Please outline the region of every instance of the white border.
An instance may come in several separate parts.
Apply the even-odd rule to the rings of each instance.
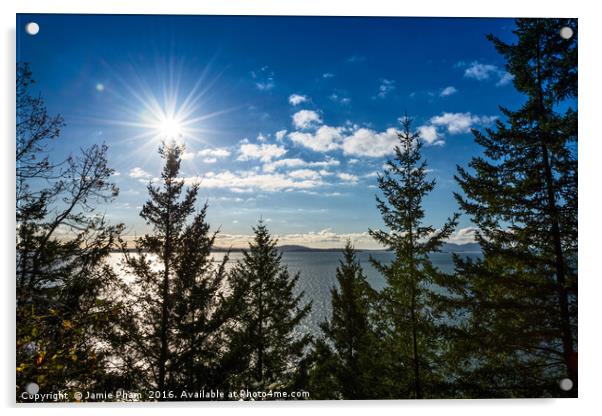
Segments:
[[[579,17],[580,103],[579,125],[581,133],[579,155],[580,179],[579,240],[580,284],[580,398],[575,400],[518,400],[358,402],[234,403],[211,403],[163,405],[155,404],[125,408],[99,404],[86,406],[86,412],[98,415],[144,413],[150,415],[163,415],[168,412],[227,414],[235,413],[268,414],[306,415],[317,411],[340,412],[363,415],[375,407],[379,413],[455,415],[500,415],[532,413],[551,415],[590,414],[601,407],[597,400],[601,374],[602,338],[599,318],[602,292],[599,258],[601,231],[598,205],[602,203],[599,169],[602,138],[595,124],[600,97],[600,48],[598,41],[602,39],[600,13],[596,13],[595,2],[562,1],[528,2],[524,0],[505,0],[497,2],[460,0],[448,1],[421,0],[409,2],[377,0],[364,1],[342,0],[196,0],[89,0],[22,0],[14,3],[0,2],[3,40],[1,65],[3,92],[0,102],[3,134],[2,141],[1,196],[2,246],[0,250],[3,269],[2,315],[3,335],[0,345],[2,357],[0,403],[9,408],[7,414],[19,412],[51,414],[82,414],[82,406],[52,406],[34,410],[30,407],[14,408],[14,285],[12,278],[14,271],[14,101],[15,13],[106,13],[129,14],[228,14],[390,16],[540,17]]]

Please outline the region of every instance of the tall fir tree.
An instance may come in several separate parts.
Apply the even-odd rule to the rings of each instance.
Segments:
[[[396,397],[420,398],[438,397],[437,384],[441,382],[438,365],[441,355],[441,340],[437,330],[437,323],[429,304],[433,288],[432,283],[440,272],[429,259],[429,254],[437,252],[456,227],[458,214],[454,214],[438,231],[432,226],[423,224],[424,215],[423,198],[433,190],[436,181],[426,179],[427,165],[421,155],[422,144],[419,133],[411,131],[411,120],[406,116],[401,120],[402,130],[398,133],[399,143],[395,148],[395,157],[387,162],[384,174],[378,176],[378,185],[384,197],[376,197],[378,207],[387,230],[370,230],[370,235],[380,244],[394,253],[395,257],[389,265],[373,259],[373,264],[384,276],[388,285],[380,294],[381,298],[379,310],[381,321],[382,340],[389,345],[390,357],[390,369],[393,373],[392,386]]]
[[[325,337],[316,342],[316,346],[312,353],[315,361],[311,373],[312,397],[317,398],[356,399],[380,398],[379,383],[382,374],[379,370],[379,357],[375,354],[377,341],[372,322],[372,309],[377,293],[369,284],[350,241],[348,241],[342,253],[343,257],[336,271],[337,286],[331,288],[332,318],[319,325]]]
[[[20,62],[17,66],[16,103],[17,108],[16,185],[16,254],[16,329],[17,391],[22,392],[26,383],[34,382],[39,385],[41,394],[69,387],[96,389],[102,388],[108,376],[110,350],[107,346],[114,334],[109,323],[123,315],[123,305],[118,298],[118,291],[113,290],[120,285],[116,275],[106,263],[110,250],[115,248],[122,225],[108,225],[98,207],[114,199],[119,191],[110,179],[114,171],[108,166],[106,145],[94,145],[62,160],[49,157],[51,144],[59,138],[64,123],[62,117],[49,115],[42,98],[33,93],[34,81],[28,64]]]
[[[261,221],[253,228],[254,238],[247,249],[242,252],[243,259],[238,261],[229,274],[229,286],[238,309],[238,319],[231,334],[231,344],[241,361],[241,366],[233,381],[237,388],[246,388],[253,390],[284,389],[291,386],[295,383],[297,368],[300,364],[310,340],[309,336],[300,329],[300,325],[311,309],[311,302],[303,304],[304,292],[296,292],[300,274],[291,275],[286,266],[282,265],[282,254],[277,247],[277,240],[272,238],[265,223]]]
[[[154,230],[154,234],[148,234],[136,240],[136,252],[134,256],[125,249],[126,267],[136,277],[129,295],[133,302],[133,319],[128,322],[126,340],[128,347],[123,365],[140,378],[142,386],[155,388],[161,392],[173,390],[175,395],[184,390],[192,390],[213,387],[214,377],[218,378],[220,355],[223,348],[221,344],[221,329],[228,319],[223,291],[226,255],[220,265],[215,266],[210,255],[217,233],[210,233],[209,226],[205,221],[207,205],[195,214],[198,186],[194,185],[184,191],[184,182],[179,176],[182,147],[173,142],[161,146],[160,153],[165,162],[160,185],[148,184],[150,198],[144,205],[140,214]],[[163,395],[157,399],[169,400],[181,397]]]
[[[479,228],[476,238],[483,250],[483,261],[456,260],[457,273],[450,284],[449,315],[467,317],[463,323],[452,327],[458,351],[459,373],[460,387],[466,396],[541,397],[577,394],[577,112],[571,108],[577,93],[577,22],[572,19],[517,19],[515,31],[516,43],[508,44],[491,35],[487,37],[505,58],[507,71],[512,75],[515,88],[526,96],[526,102],[516,111],[502,108],[506,121],[499,120],[495,127],[484,132],[473,131],[476,142],[483,147],[483,156],[473,158],[468,169],[458,167],[457,179],[464,193],[455,195],[462,208]],[[576,385],[570,393],[561,391],[557,382],[567,376]],[[558,34],[564,26],[571,27],[575,36],[565,40]]]

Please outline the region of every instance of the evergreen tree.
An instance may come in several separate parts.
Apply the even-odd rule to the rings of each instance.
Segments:
[[[394,373],[393,387],[396,391],[393,396],[417,398],[437,397],[437,389],[432,386],[440,382],[437,363],[441,354],[441,342],[437,329],[437,323],[429,304],[433,288],[432,283],[439,273],[429,260],[429,254],[438,251],[442,243],[453,231],[457,222],[457,214],[450,218],[439,230],[424,224],[423,198],[434,189],[435,182],[426,180],[426,163],[421,156],[422,143],[419,134],[411,132],[411,120],[406,116],[402,121],[402,131],[398,133],[399,143],[395,148],[395,157],[387,162],[384,174],[378,176],[378,185],[385,198],[376,197],[378,207],[387,230],[370,230],[370,235],[383,246],[394,252],[395,258],[389,265],[373,259],[373,264],[385,277],[389,286],[382,290],[379,311],[382,322],[380,326],[382,340],[386,343],[391,354],[389,367]]]
[[[101,387],[108,376],[110,350],[107,346],[113,334],[109,323],[120,317],[124,308],[118,298],[118,278],[106,263],[107,257],[122,229],[122,225],[110,226],[99,212],[96,205],[111,201],[119,192],[110,180],[113,170],[107,166],[107,145],[94,145],[62,160],[52,160],[49,156],[49,147],[59,136],[64,123],[60,116],[50,116],[41,97],[32,95],[34,82],[29,65],[20,62],[17,66],[16,94],[17,98],[16,199],[17,238],[16,245],[16,309],[17,325],[16,342],[17,388],[20,393],[28,382],[38,383],[41,393],[72,387],[93,389]]]
[[[178,177],[182,148],[174,143],[161,146],[160,154],[166,161],[161,177],[162,185],[148,184],[150,198],[144,205],[140,214],[154,230],[154,234],[148,234],[136,240],[137,251],[134,256],[125,249],[126,265],[135,278],[130,296],[133,301],[134,317],[127,328],[128,348],[125,365],[142,380],[141,385],[158,389],[162,392],[172,389],[177,395],[180,390],[200,389],[206,386],[213,387],[210,375],[214,374],[219,364],[220,346],[220,329],[227,319],[222,292],[226,256],[219,266],[214,266],[210,255],[217,233],[210,233],[209,226],[205,221],[207,206],[203,207],[189,222],[189,217],[194,214],[198,190],[195,184],[184,191],[184,181]],[[180,396],[165,396],[158,399],[178,399]]]
[[[469,317],[454,329],[460,357],[468,364],[460,377],[474,381],[464,386],[467,395],[534,397],[577,394],[576,348],[577,344],[577,112],[570,107],[577,94],[577,22],[571,19],[517,19],[515,28],[516,44],[507,44],[491,35],[487,36],[507,61],[506,69],[512,75],[515,88],[526,96],[526,102],[516,111],[502,108],[506,121],[499,120],[494,128],[482,132],[474,131],[475,140],[483,149],[484,156],[472,158],[468,169],[458,167],[457,179],[465,193],[455,195],[461,206],[480,230],[476,237],[483,250],[483,260],[475,262],[456,259],[457,267],[451,302],[451,314]],[[558,386],[559,379],[569,377],[576,385],[570,393],[563,393]],[[575,35],[569,40],[561,38],[558,31],[565,26],[571,27]]]
[[[238,383],[237,387],[253,390],[283,389],[291,386],[295,380],[296,370],[302,359],[310,338],[308,334],[302,335],[299,326],[311,309],[311,302],[302,306],[304,292],[295,293],[300,274],[291,275],[287,267],[282,265],[282,253],[276,248],[277,240],[272,238],[265,223],[261,221],[253,228],[254,238],[247,249],[242,252],[243,259],[237,262],[229,274],[229,285],[238,308],[238,319],[231,335],[231,343],[241,360],[242,367],[233,382]]]
[[[226,252],[221,262],[216,265],[211,254],[218,231],[210,234],[209,225],[205,222],[207,206],[206,204],[189,225],[182,231],[179,249],[175,256],[173,290],[173,330],[175,354],[169,370],[172,374],[172,383],[177,389],[190,391],[207,390],[218,388],[224,384],[229,374],[223,355],[226,343],[225,330],[232,320],[235,309],[225,292],[225,266],[229,256]]]
[[[376,340],[371,321],[371,309],[377,293],[368,283],[350,241],[348,241],[343,251],[343,259],[336,271],[338,286],[331,289],[332,319],[324,322],[320,326],[324,334],[324,339],[319,341],[313,353],[316,358],[316,364],[313,370],[315,384],[326,387],[321,391],[317,392],[320,397],[315,398],[365,399],[380,397],[376,391],[381,374],[377,368],[378,357],[374,356]],[[326,385],[324,379],[331,379]]]
[[[307,372],[307,380],[306,384],[312,400],[331,400],[342,399],[341,386],[338,375],[341,363],[332,348],[324,337],[313,340],[313,346],[307,358],[309,368]]]

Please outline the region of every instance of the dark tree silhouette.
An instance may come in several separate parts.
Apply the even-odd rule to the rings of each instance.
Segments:
[[[454,315],[466,318],[455,328],[458,354],[463,359],[459,379],[472,381],[461,386],[468,396],[540,397],[577,394],[577,152],[577,112],[570,107],[577,94],[577,22],[571,19],[517,19],[515,28],[516,44],[507,44],[491,35],[487,36],[506,59],[508,72],[513,75],[514,87],[526,96],[526,102],[516,112],[502,107],[506,121],[499,120],[495,127],[484,132],[474,131],[475,140],[483,148],[484,156],[472,158],[468,169],[458,167],[457,179],[464,193],[455,195],[462,208],[480,229],[477,239],[483,250],[484,260],[475,262],[456,259],[457,273],[450,285]],[[557,382],[567,376],[576,384],[570,393],[561,392]],[[563,26],[572,27],[575,36],[567,41],[558,34]]]
[[[377,391],[382,374],[379,370],[379,357],[374,354],[377,350],[377,339],[371,323],[371,313],[377,293],[368,283],[350,241],[348,241],[343,251],[343,259],[336,271],[338,286],[331,288],[332,318],[320,325],[324,335],[323,339],[318,340],[312,354],[315,358],[314,367],[311,371],[312,379],[312,394],[314,398],[363,399],[378,398],[381,393]]]
[[[395,148],[395,157],[387,162],[384,174],[378,176],[378,185],[385,199],[377,196],[377,205],[387,230],[370,230],[370,235],[383,246],[396,254],[394,260],[388,265],[373,259],[373,264],[385,277],[388,285],[381,293],[380,314],[382,321],[382,340],[389,343],[392,356],[391,366],[398,375],[397,384],[398,388],[397,397],[421,398],[435,396],[436,392],[424,387],[435,384],[438,377],[436,366],[438,351],[441,347],[434,317],[429,307],[429,297],[432,291],[432,281],[440,273],[430,262],[429,254],[438,251],[443,242],[453,231],[457,222],[456,213],[439,230],[423,224],[424,212],[422,205],[423,198],[434,189],[435,182],[426,180],[426,163],[421,156],[422,143],[418,133],[411,132],[411,120],[406,116],[402,121],[402,131],[398,133],[399,143]]]
[[[218,365],[220,353],[220,328],[228,319],[222,307],[228,303],[223,301],[222,284],[227,255],[219,265],[215,266],[210,255],[217,233],[210,233],[209,226],[205,221],[207,205],[194,215],[199,186],[193,185],[184,191],[184,181],[178,177],[182,148],[174,142],[162,146],[159,152],[165,161],[160,185],[149,183],[148,188],[150,198],[144,205],[140,214],[154,230],[154,234],[147,234],[135,241],[137,250],[134,254],[124,249],[127,270],[135,276],[135,282],[130,285],[129,298],[133,301],[132,318],[128,323],[125,344],[125,366],[140,379],[139,385],[158,389],[162,395],[156,398],[161,400],[180,399],[179,392],[185,389],[191,390],[211,386],[215,380],[209,377]],[[162,394],[169,389],[174,390],[173,396]]]
[[[95,145],[61,161],[52,161],[48,155],[49,147],[59,136],[64,123],[60,116],[50,116],[41,97],[33,95],[32,90],[34,83],[29,66],[21,62],[17,67],[17,100],[16,199],[17,239],[16,243],[17,359],[17,388],[22,389],[27,382],[36,382],[44,393],[72,386],[83,388],[99,387],[107,376],[108,358],[111,352],[107,345],[113,329],[107,324],[122,314],[122,306],[113,289],[118,286],[117,275],[104,263],[122,229],[122,225],[108,226],[96,205],[113,200],[118,190],[110,181],[113,170],[107,166],[107,145]]]
[[[123,389],[157,391],[152,400],[195,400],[179,393],[214,389],[262,391],[309,390],[313,399],[357,399],[527,397],[577,397],[577,234],[577,63],[577,21],[573,19],[517,19],[514,43],[506,43],[490,34],[488,38],[503,57],[516,89],[526,102],[515,111],[501,107],[502,116],[492,128],[472,132],[483,153],[473,157],[467,167],[458,166],[456,179],[463,191],[455,193],[456,201],[477,227],[476,239],[482,249],[482,258],[454,257],[455,272],[444,274],[429,260],[456,228],[459,214],[454,214],[439,228],[425,224],[424,200],[435,188],[435,180],[428,180],[420,135],[412,131],[412,120],[404,116],[393,156],[377,179],[380,192],[375,199],[385,227],[368,231],[373,239],[395,256],[389,264],[370,258],[388,285],[378,293],[370,287],[350,241],[336,270],[337,285],[331,289],[332,317],[320,325],[323,336],[313,342],[302,323],[312,309],[299,288],[300,273],[291,274],[266,224],[260,220],[241,259],[226,271],[229,253],[218,263],[212,256],[218,234],[207,224],[207,204],[197,209],[198,185],[189,186],[179,175],[183,147],[171,141],[158,150],[165,163],[159,180],[148,184],[149,197],[139,214],[153,230],[136,240],[134,250],[121,238],[125,226],[108,224],[99,208],[119,195],[107,159],[108,146],[99,143],[59,159],[51,148],[65,126],[62,116],[49,114],[42,98],[35,95],[31,70],[26,63],[17,64],[16,181],[16,389],[19,394],[30,381],[40,385],[41,394],[69,388],[93,391]],[[107,259],[114,249],[124,255],[121,270],[114,270]],[[559,381],[567,377],[575,384],[570,392],[561,391]],[[566,25],[574,30],[572,39],[563,39],[558,32]]]
[[[236,263],[229,275],[229,286],[234,293],[239,310],[237,325],[232,334],[233,345],[243,359],[244,366],[236,377],[239,388],[248,388],[252,390],[285,389],[295,381],[295,374],[299,363],[310,340],[309,335],[303,334],[299,329],[299,324],[308,314],[311,308],[311,302],[302,306],[303,292],[295,294],[295,290],[300,274],[291,276],[286,266],[282,266],[282,253],[276,248],[277,240],[272,238],[265,223],[261,221],[253,230],[255,235],[247,250],[243,250],[243,259]]]

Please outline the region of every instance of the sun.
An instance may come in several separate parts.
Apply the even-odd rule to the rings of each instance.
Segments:
[[[157,127],[157,132],[159,136],[165,140],[176,141],[183,136],[184,131],[184,127],[181,121],[174,117],[166,117],[158,123]]]
[[[158,146],[165,142],[174,142],[192,151],[198,148],[209,146],[214,136],[223,132],[215,122],[216,118],[237,110],[240,106],[233,106],[215,110],[211,97],[213,85],[219,80],[219,74],[210,78],[211,70],[209,66],[201,71],[189,71],[187,67],[170,58],[167,64],[157,65],[152,72],[135,64],[121,70],[109,68],[111,76],[115,78],[115,84],[118,88],[108,88],[103,84],[102,93],[116,104],[108,108],[105,117],[91,119],[97,122],[123,128],[115,133],[122,137],[121,141],[133,144],[131,148],[138,156],[150,157]]]
[[[176,142],[180,144],[196,140],[198,140],[200,131],[198,124],[201,119],[193,114],[199,108],[187,106],[186,103],[179,104],[173,96],[169,99],[163,102],[153,96],[149,96],[146,101],[142,103],[143,110],[140,116],[139,126],[146,131],[151,142]]]

